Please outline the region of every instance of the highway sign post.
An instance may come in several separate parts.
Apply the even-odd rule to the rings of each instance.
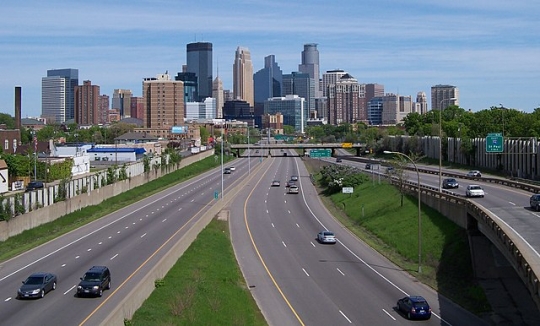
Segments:
[[[331,149],[311,149],[310,152],[310,157],[312,158],[316,158],[331,157]]]
[[[501,133],[489,133],[486,138],[486,153],[502,153],[503,151],[503,137]]]

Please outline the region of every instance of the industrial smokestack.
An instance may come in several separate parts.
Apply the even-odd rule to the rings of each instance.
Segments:
[[[21,99],[22,87],[20,86],[15,86],[15,113],[14,111],[15,117],[15,127],[18,131],[21,127]]]

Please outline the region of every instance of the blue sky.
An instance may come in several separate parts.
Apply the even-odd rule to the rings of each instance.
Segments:
[[[0,111],[14,115],[14,86],[21,85],[23,90],[22,116],[36,116],[41,115],[41,79],[48,69],[79,68],[79,81],[90,80],[101,87],[101,93],[112,96],[114,88],[131,89],[135,96],[141,96],[142,79],[167,71],[174,76],[186,62],[186,44],[195,41],[213,42],[214,77],[217,69],[226,89],[232,89],[232,65],[236,48],[241,45],[250,49],[255,72],[263,67],[265,56],[273,54],[284,73],[298,70],[304,43],[318,43],[321,74],[328,70],[343,68],[362,83],[383,83],[386,92],[410,95],[415,99],[418,91],[425,91],[429,98],[430,87],[437,84],[449,84],[459,87],[461,108],[476,111],[499,105],[529,112],[540,106],[540,25],[538,21],[540,1],[526,0],[466,0],[446,1],[424,0],[382,0],[376,1],[342,0],[337,2],[313,0],[245,0],[241,1],[205,0],[194,1],[168,0],[94,1],[62,0],[22,0],[3,2],[0,13]]]

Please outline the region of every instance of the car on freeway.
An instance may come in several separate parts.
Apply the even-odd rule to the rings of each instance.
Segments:
[[[326,243],[335,244],[336,242],[335,234],[333,232],[326,230],[322,231],[317,234],[317,240],[321,243]]]
[[[540,194],[535,194],[530,197],[530,205],[531,209],[533,209],[537,211],[540,211]]]
[[[85,295],[102,297],[103,290],[111,288],[111,274],[109,269],[105,266],[92,266],[80,279],[80,281],[77,287],[77,296],[85,296]]]
[[[445,178],[442,183],[442,187],[445,189],[452,189],[459,188],[459,184],[457,180],[454,178]]]
[[[466,197],[484,197],[484,191],[481,186],[477,185],[468,185],[466,189]]]
[[[234,166],[230,166],[229,168],[231,171],[235,171],[236,169]]]
[[[17,294],[17,299],[36,298],[43,298],[45,294],[51,291],[56,289],[57,283],[57,276],[54,274],[46,272],[32,273],[26,280],[22,282],[22,286],[18,289]]]
[[[279,187],[280,185],[280,181],[278,180],[273,180],[271,186],[274,187]]]
[[[294,185],[289,186],[288,191],[289,194],[298,194],[299,192],[299,187],[297,185],[293,184]]]
[[[397,301],[397,310],[405,314],[408,319],[430,319],[431,315],[431,309],[429,305],[425,299],[421,296],[407,296]]]
[[[293,181],[298,181],[298,176],[294,175],[292,175],[290,180]]]
[[[224,167],[223,174],[231,174],[231,172],[232,172],[230,168],[226,167],[225,169]]]
[[[290,180],[290,181],[287,182],[286,185],[287,188],[297,184],[295,182],[295,181]]]
[[[336,157],[336,163],[341,163],[342,162],[342,158],[338,157],[337,159]]]
[[[468,178],[469,177],[481,177],[481,172],[478,170],[472,170],[467,173]]]
[[[365,165],[365,169],[370,170],[371,168],[371,164],[370,163],[366,163]]]

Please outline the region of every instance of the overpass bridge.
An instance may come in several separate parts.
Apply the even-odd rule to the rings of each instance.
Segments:
[[[366,144],[358,143],[291,143],[281,143],[275,140],[270,143],[260,144],[231,144],[231,150],[235,153],[237,157],[240,157],[240,151],[245,150],[252,149],[250,150],[258,149],[263,156],[272,156],[272,149],[285,150],[302,150],[302,154],[299,156],[306,156],[307,151],[314,149],[318,150],[321,149],[327,149],[331,151],[331,156],[335,156],[336,151],[339,149],[352,149],[356,151],[356,156],[360,156],[366,149]]]

